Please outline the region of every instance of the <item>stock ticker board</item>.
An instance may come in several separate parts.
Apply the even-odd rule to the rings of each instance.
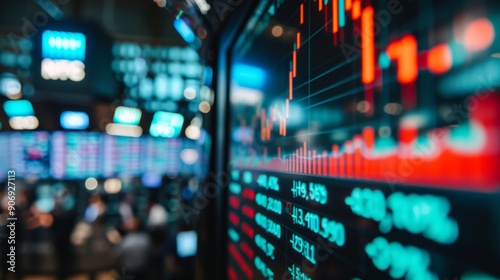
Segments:
[[[500,276],[500,167],[500,96],[497,91],[500,81],[500,5],[499,1],[321,0],[275,0],[260,2],[246,21],[230,52],[230,132],[229,165],[232,179],[228,189],[227,237],[227,275],[229,279],[496,279]]]

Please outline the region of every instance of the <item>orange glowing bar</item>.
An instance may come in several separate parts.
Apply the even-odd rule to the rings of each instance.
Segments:
[[[352,0],[345,0],[345,9],[346,11],[350,11],[352,7]]]
[[[398,65],[399,70],[398,73],[398,80],[403,84],[414,82],[417,78],[418,74],[418,57],[417,41],[415,37],[411,35],[407,35],[401,39],[400,43],[401,51],[402,51]]]
[[[303,24],[304,22],[304,4],[301,4],[300,7],[300,24]]]
[[[289,73],[289,99],[292,100],[293,98],[293,74],[291,70]]]
[[[367,151],[364,152],[366,152],[371,151],[374,146],[375,138],[375,132],[373,128],[371,127],[365,127],[362,132],[363,136],[363,140]]]
[[[271,118],[273,122],[276,121],[276,109],[274,106],[271,110],[271,114],[272,118]]]
[[[282,135],[283,133],[283,119],[284,118],[280,117],[279,131],[279,135]]]
[[[300,47],[301,39],[301,35],[299,31],[296,36],[297,36],[296,39],[297,51]]]
[[[278,158],[281,159],[281,147],[278,147]]]
[[[374,31],[374,12],[372,7],[368,6],[363,10],[361,18],[361,44],[362,48],[361,53],[362,75],[362,81],[364,84],[368,84],[372,83],[375,79],[375,54]]]
[[[361,0],[354,0],[354,1],[352,5],[352,18],[353,20],[357,20],[360,16],[361,12]]]
[[[340,152],[338,160],[338,176],[342,178],[343,178],[345,173],[344,172],[345,165],[344,160],[345,155],[344,157],[345,152]]]
[[[320,0],[319,3],[319,5],[318,10],[321,11],[322,11],[323,7],[323,0]]]
[[[295,79],[296,75],[296,50],[294,50],[293,53],[293,76]]]
[[[339,29],[338,22],[338,0],[333,0],[332,9],[332,19],[333,17],[332,24],[332,31],[335,35],[338,31],[338,27]]]
[[[338,145],[333,145],[332,149],[332,153],[333,163],[331,168],[332,172],[331,176],[338,176],[338,172],[337,167],[339,165],[338,150]]]
[[[445,44],[441,44],[436,46],[429,50],[427,57],[427,65],[431,73],[436,74],[442,74],[446,72],[451,69],[452,65],[452,55],[451,50],[449,46]]]

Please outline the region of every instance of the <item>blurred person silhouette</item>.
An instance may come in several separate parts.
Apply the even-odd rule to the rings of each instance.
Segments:
[[[70,238],[74,225],[76,217],[74,211],[65,206],[65,200],[69,199],[66,192],[61,196],[56,197],[54,210],[52,211],[53,219],[52,229],[53,231],[55,255],[57,263],[57,279],[66,279],[71,273],[74,266],[74,258]]]
[[[135,276],[135,279],[147,279],[146,275],[149,259],[151,243],[151,240],[148,234],[144,230],[143,223],[136,217],[131,217],[125,221],[124,226],[126,233],[120,243],[116,248],[116,252],[119,259],[120,269],[125,271],[127,275]]]
[[[152,256],[155,256],[151,259],[149,272],[152,274],[157,275],[161,275],[163,272],[163,265],[161,257],[160,259],[162,245],[164,244],[166,237],[167,226],[168,218],[168,213],[164,206],[160,203],[156,197],[152,197],[149,201],[148,206],[149,211],[147,217],[147,221],[146,225],[148,230],[151,235],[152,243],[153,243],[152,250]]]
[[[94,194],[88,198],[89,203],[85,211],[84,215],[84,219],[88,222],[90,223],[99,222],[103,216],[104,212],[105,212],[106,206],[103,200],[100,195]]]
[[[118,228],[118,229],[121,234],[125,234],[125,221],[126,221],[134,216],[137,211],[134,206],[135,202],[135,197],[133,193],[127,193],[122,201],[119,203],[118,210],[120,217],[120,224]]]
[[[147,222],[147,228],[152,234],[153,239],[158,242],[162,244],[165,234],[166,227],[168,220],[168,213],[163,205],[156,200],[158,199],[152,198],[149,201],[148,209]]]

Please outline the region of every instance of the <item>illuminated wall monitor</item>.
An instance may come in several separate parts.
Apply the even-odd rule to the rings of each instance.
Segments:
[[[115,123],[127,125],[138,125],[140,121],[142,114],[141,110],[136,108],[127,107],[121,106],[120,106],[116,108],[114,115],[113,122]]]
[[[178,137],[181,131],[184,122],[184,118],[181,114],[167,112],[163,111],[159,111],[154,114],[150,129],[150,134],[155,137],[162,137],[171,138]]]
[[[500,97],[498,86],[500,59],[500,6],[498,1],[476,0],[452,1],[364,1],[358,0],[288,1],[255,1],[247,17],[241,17],[243,26],[229,49],[229,142],[226,146],[231,180],[227,187],[226,240],[226,262],[223,270],[229,279],[500,279],[500,245],[500,172]],[[247,99],[248,92],[260,92],[259,98]]]
[[[65,129],[83,130],[89,127],[89,118],[88,114],[84,112],[69,111],[65,111],[61,113],[60,120],[61,126]]]
[[[85,77],[85,68],[86,44],[86,38],[84,34],[75,32],[68,32],[45,30],[42,34],[42,51],[41,74],[43,79],[48,80],[58,80],[78,82],[82,81]]]

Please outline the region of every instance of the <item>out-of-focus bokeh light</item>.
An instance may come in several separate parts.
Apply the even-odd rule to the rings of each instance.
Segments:
[[[471,22],[466,28],[463,35],[463,43],[468,51],[480,51],[485,49],[489,47],[492,43],[494,39],[495,35],[495,31],[493,25],[490,20],[484,18],[480,18]]]
[[[199,158],[199,153],[197,150],[193,149],[185,149],[181,151],[180,157],[183,162],[188,165],[191,165],[197,162]]]
[[[2,93],[6,96],[11,99],[19,99],[16,97],[20,96],[21,90],[22,89],[21,84],[17,78],[13,77],[4,77],[0,79],[0,89]]]
[[[111,179],[107,179],[104,183],[104,190],[109,194],[116,194],[120,192],[122,188],[122,184],[120,180],[121,179],[115,178],[109,178]]]
[[[366,101],[360,101],[357,105],[357,110],[362,113],[367,113],[370,109],[370,103],[369,103]]]
[[[12,129],[17,130],[32,130],[37,128],[39,124],[37,117],[33,116],[19,116],[17,117],[13,117],[9,119],[9,123]]]
[[[445,44],[441,44],[432,48],[428,53],[427,60],[428,67],[430,72],[434,74],[441,74],[447,72],[451,68],[453,63],[452,52],[449,46]]]
[[[140,126],[132,125],[126,125],[111,123],[109,123],[106,127],[106,132],[111,135],[119,136],[134,137],[139,137],[143,134],[143,130]]]
[[[391,115],[398,115],[402,112],[402,108],[401,104],[395,103],[389,103],[384,106],[384,112]]]
[[[191,100],[195,98],[196,96],[196,90],[192,87],[187,87],[184,91],[184,96],[186,99]]]
[[[200,128],[194,125],[190,125],[186,128],[185,133],[186,137],[193,140],[197,140],[200,136],[201,133]]]
[[[206,101],[202,101],[201,103],[200,101],[199,108],[200,112],[205,113],[209,113],[211,109],[211,104]]]
[[[86,189],[91,190],[92,190],[96,189],[98,185],[98,181],[94,178],[89,178],[85,181],[85,185]]]
[[[274,37],[278,37],[282,36],[283,32],[283,28],[281,26],[277,25],[272,28],[271,32]]]

